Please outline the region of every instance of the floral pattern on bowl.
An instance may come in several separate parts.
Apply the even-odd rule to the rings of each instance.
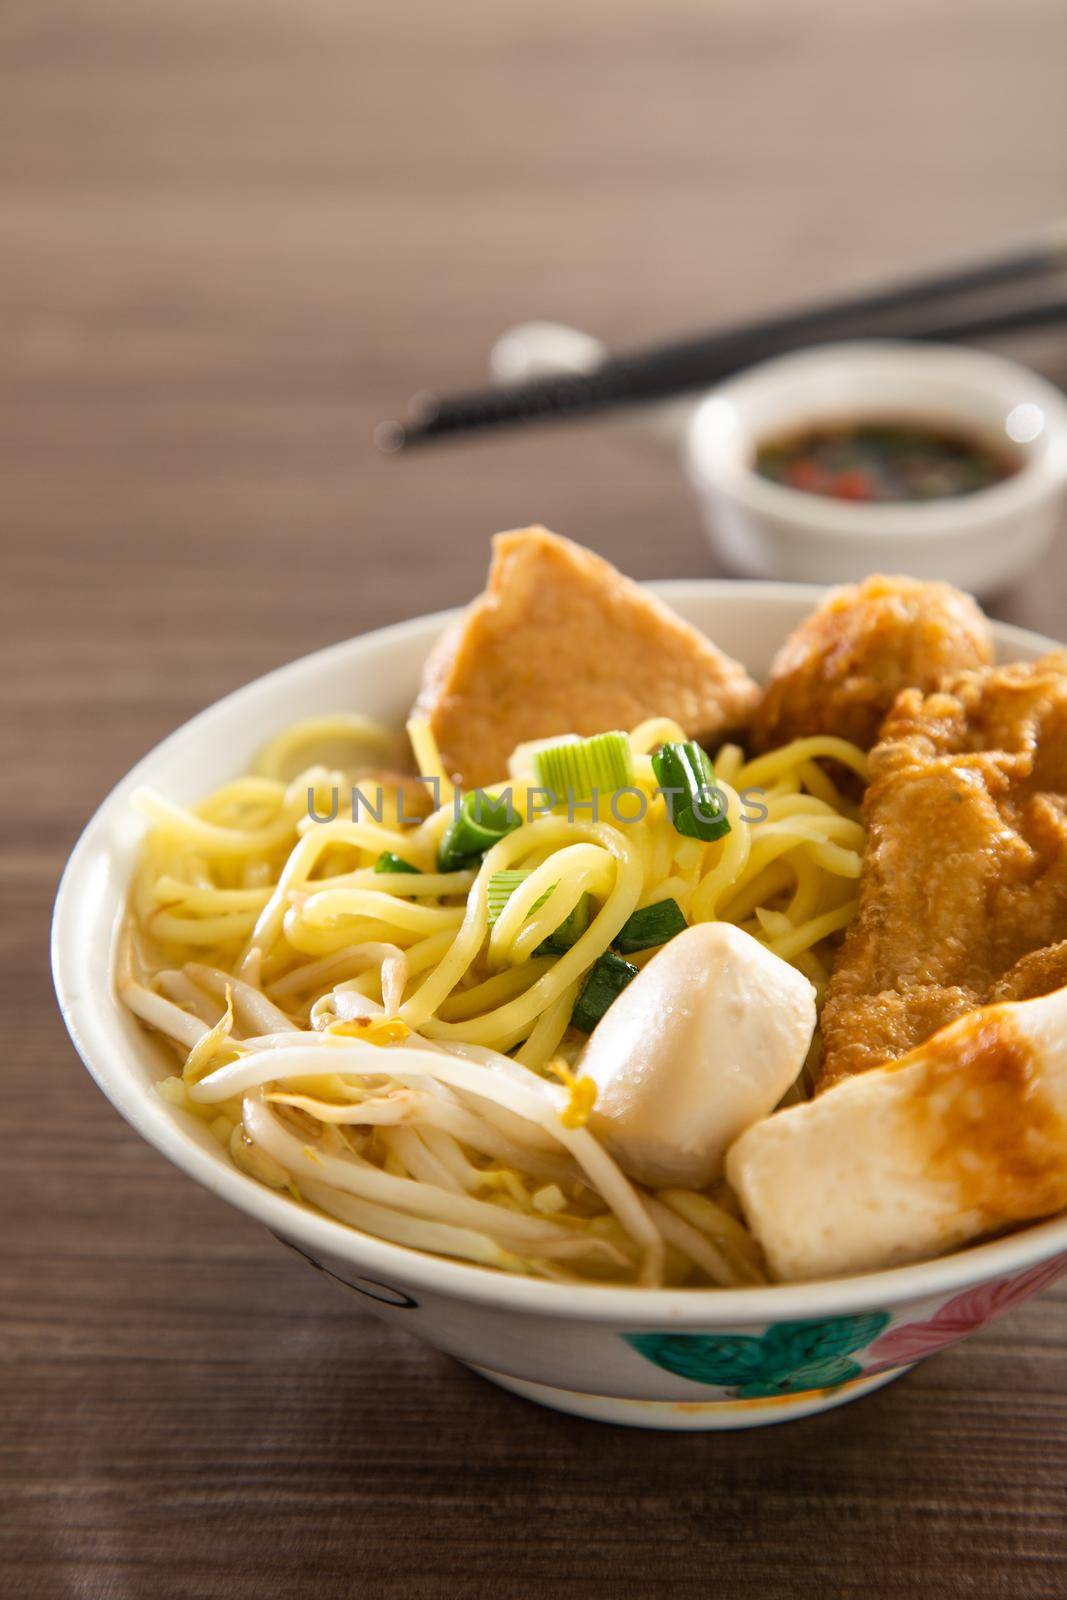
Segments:
[[[1057,1279],[1067,1268],[1067,1255],[1060,1255],[1009,1278],[978,1284],[943,1303],[933,1316],[921,1322],[901,1323],[890,1328],[872,1343],[867,1353],[871,1360],[866,1370],[873,1371],[913,1363],[942,1349],[1018,1305]]]
[[[908,1366],[948,1346],[1026,1300],[1067,1271],[1067,1253],[1008,1278],[976,1285],[946,1301],[926,1320],[893,1324],[887,1311],[821,1320],[784,1322],[770,1325],[761,1334],[662,1332],[630,1333],[622,1337],[642,1357],[678,1377],[727,1391],[732,1399],[755,1399],[833,1389],[858,1378]]]
[[[699,1383],[728,1388],[736,1399],[755,1398],[832,1388],[863,1375],[863,1369],[851,1356],[868,1345],[889,1325],[889,1314],[879,1311],[863,1315],[816,1321],[796,1321],[773,1324],[759,1337],[739,1334],[633,1333],[623,1337],[643,1357],[675,1375]]]

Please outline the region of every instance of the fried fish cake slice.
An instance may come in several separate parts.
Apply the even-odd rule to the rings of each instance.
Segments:
[[[1055,1213],[1067,1205],[1067,989],[1042,998],[971,1011],[899,1060],[843,1081],[811,1101],[780,1111],[750,1127],[729,1149],[726,1174],[776,1279],[805,1280],[884,1268],[932,1256],[1008,1226]]]
[[[467,787],[490,783],[506,775],[508,757],[519,743],[570,733],[586,736],[615,729],[630,730],[648,717],[671,717],[691,735],[717,739],[746,725],[760,693],[744,669],[669,608],[595,554],[538,526],[497,535],[487,587],[439,643],[427,664],[414,714],[427,718],[447,771]]]

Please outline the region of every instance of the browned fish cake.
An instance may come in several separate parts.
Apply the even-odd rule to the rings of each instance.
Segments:
[[[743,668],[672,611],[595,554],[538,526],[496,535],[487,588],[439,642],[427,664],[414,713],[427,717],[448,773],[467,788],[504,778],[508,757],[519,743],[569,733],[585,736],[614,729],[629,730],[651,716],[670,716],[692,735],[714,738],[745,725],[759,696],[758,687]]]

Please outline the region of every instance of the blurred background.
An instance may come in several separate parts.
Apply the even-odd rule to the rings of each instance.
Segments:
[[[31,1451],[7,1482],[75,1483],[78,1494],[35,1497],[14,1538],[26,1561],[80,1562],[103,1586],[22,1587],[22,1594],[171,1593],[159,1573],[232,1561],[214,1594],[268,1596],[239,1565],[294,1474],[322,1497],[285,1557],[344,1564],[352,1482],[388,1524],[396,1498],[438,1492],[414,1470],[424,1413],[437,1409],[491,1475],[497,1513],[449,1501],[456,1549],[512,1551],[510,1505],[526,1517],[525,1595],[537,1595],[538,1536],[555,1550],[568,1514],[537,1464],[554,1450],[560,1485],[590,1479],[569,1422],[501,1403],[465,1376],[438,1392],[444,1360],[364,1327],[362,1350],[383,1390],[347,1395],[370,1429],[352,1431],[317,1378],[283,1392],[285,1372],[337,1372],[353,1326],[347,1302],[142,1146],[80,1072],[55,1012],[43,954],[60,865],[93,806],[139,755],[204,704],[284,660],[363,629],[465,600],[481,586],[491,532],[539,520],[594,547],[640,578],[714,573],[694,503],[675,463],[610,421],[476,439],[389,460],[376,452],[371,430],[419,391],[479,384],[495,337],[514,322],[551,317],[617,343],[652,339],[1008,245],[1060,215],[1067,202],[1067,13],[1061,0],[551,0],[180,0],[5,0],[0,10],[0,456],[4,544],[0,700],[11,818],[0,854],[7,909],[0,932],[0,1000],[11,1015],[13,1185],[2,1253],[6,1352],[20,1354],[3,1405]],[[1062,1335],[1047,1298],[1016,1317],[1013,1346],[1000,1334],[930,1363],[890,1408],[866,1401],[835,1454],[803,1449],[776,1470],[767,1443],[740,1444],[716,1490],[750,1530],[752,1543],[719,1550],[719,1578],[746,1573],[760,1594],[827,1593],[819,1560],[843,1549],[857,1594],[883,1592],[863,1562],[892,1544],[901,1586],[950,1593],[952,1561],[983,1557],[991,1593],[1015,1593],[1012,1561],[1038,1520],[1062,1559],[1062,1433],[1035,1451],[1044,1397],[980,1413],[966,1438],[967,1484],[952,1426],[961,1382],[1006,1395],[1021,1360],[1043,1374]],[[656,1473],[642,1478],[632,1440],[600,1434],[617,1523],[615,1551],[571,1541],[569,1574],[685,1578],[687,1555],[708,1533],[688,1452],[655,1455]],[[1001,614],[1063,637],[1067,571],[1062,547],[998,603]],[[413,1515],[402,1552],[366,1531],[363,1554],[381,1593],[418,1593],[427,1534]],[[182,1567],[173,1567],[173,1487],[196,1478],[246,1502],[206,1522],[188,1501]],[[1067,335],[1047,332],[996,346],[1067,384]],[[789,1549],[790,1526],[804,1528],[806,1590]],[[641,1542],[626,1507],[648,1510],[658,1536]],[[379,1586],[405,1562],[412,1586]],[[908,1450],[922,1428],[923,1472]]]
[[[11,560],[6,600],[39,618],[33,650],[80,695],[82,650],[145,705],[130,757],[189,709],[267,666],[360,628],[465,599],[479,586],[492,531],[537,520],[590,543],[640,577],[714,571],[688,490],[674,464],[608,421],[465,441],[395,460],[378,457],[371,429],[419,390],[479,384],[496,335],[530,316],[567,321],[614,343],[651,339],[1012,243],[1062,212],[1067,194],[1067,126],[1062,79],[1067,19],[1061,0],[901,0],[870,7],[845,0],[600,0],[435,4],[428,0],[192,0],[162,8],[124,0],[8,0],[0,12],[0,270],[4,291],[2,469]],[[1067,336],[1047,332],[996,345],[1067,380]],[[1028,581],[1033,625],[1053,629],[1064,596],[1037,576]]]

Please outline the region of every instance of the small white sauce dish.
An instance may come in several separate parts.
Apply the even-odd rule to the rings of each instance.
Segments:
[[[856,580],[878,570],[948,580],[983,597],[1004,588],[1040,559],[1062,523],[1067,492],[1067,399],[1058,388],[1020,364],[976,348],[901,341],[867,341],[823,345],[768,360],[719,385],[699,401],[680,400],[633,413],[641,430],[678,448],[699,502],[709,542],[729,571],[765,578],[831,583]],[[887,420],[931,425],[1004,447],[1022,462],[1018,470],[997,485],[935,502],[861,503],[803,492],[770,481],[753,470],[759,445],[814,427]],[[508,331],[492,350],[491,370],[502,383],[565,371],[593,371],[607,353],[604,346],[583,332],[549,323],[530,323]]]
[[[828,582],[855,580],[879,570],[947,580],[982,596],[1002,588],[1040,558],[1059,527],[1067,494],[1067,401],[1058,389],[1015,362],[971,348],[880,341],[821,346],[768,361],[723,384],[699,404],[690,422],[685,447],[687,469],[702,505],[708,536],[726,566],[761,576]],[[929,502],[857,503],[804,492],[768,481],[753,469],[757,445],[806,427],[886,419],[945,426],[1009,448],[1022,464],[1008,479],[977,492]]]

